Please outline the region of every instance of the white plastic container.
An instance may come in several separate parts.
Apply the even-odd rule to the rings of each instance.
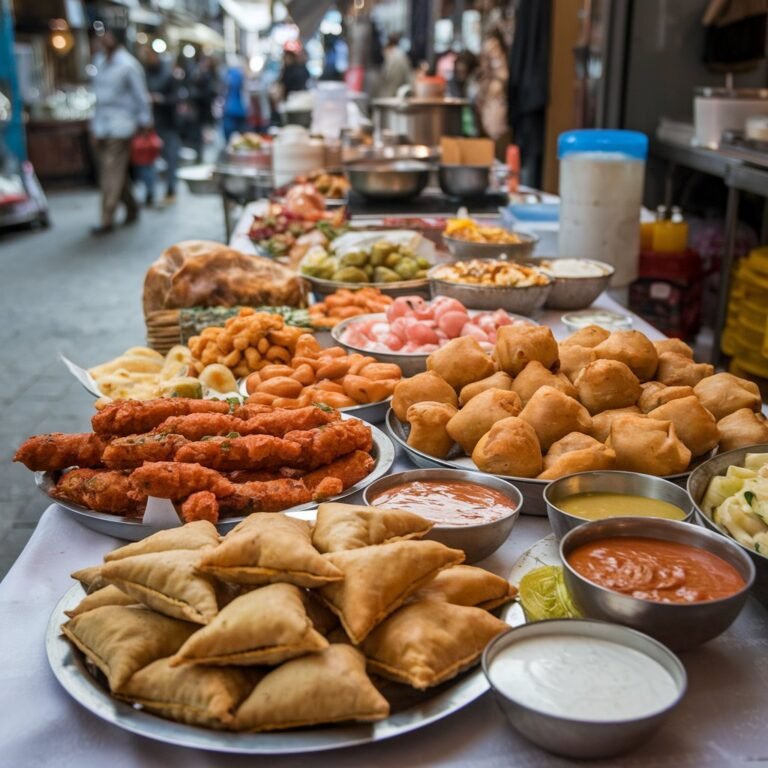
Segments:
[[[716,150],[719,145],[724,131],[744,131],[748,118],[755,116],[768,116],[768,89],[697,88],[694,97],[694,110],[695,144]]]
[[[639,251],[640,219],[648,142],[645,134],[619,130],[575,130],[560,135],[558,143],[558,153],[560,160],[560,223],[558,252],[561,257],[592,259],[610,263],[615,269],[611,287],[625,287],[636,278]]]
[[[296,125],[286,125],[279,131],[272,144],[274,185],[279,187],[289,183],[298,176],[310,173],[315,170],[323,167],[324,157],[324,145],[322,140],[311,138],[309,132],[303,127]]]

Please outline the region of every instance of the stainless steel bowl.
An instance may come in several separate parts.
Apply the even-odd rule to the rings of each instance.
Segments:
[[[584,523],[568,532],[560,542],[560,556],[563,563],[565,583],[577,606],[585,616],[623,624],[648,634],[676,651],[686,650],[711,640],[726,630],[740,613],[755,577],[755,568],[750,558],[739,546],[722,536],[690,524],[669,520],[625,517]],[[608,537],[639,537],[677,542],[713,553],[732,565],[744,579],[745,585],[741,590],[726,598],[698,603],[661,603],[637,598],[596,585],[576,572],[568,563],[568,555],[580,545]]]
[[[570,758],[583,759],[606,758],[625,753],[641,745],[661,724],[664,719],[681,701],[686,691],[687,679],[685,668],[673,653],[658,642],[642,633],[613,624],[591,620],[561,619],[526,624],[503,633],[490,642],[483,653],[482,667],[500,707],[513,727],[534,744],[550,752]],[[512,644],[531,638],[555,637],[564,635],[574,635],[611,641],[644,654],[654,660],[670,674],[679,694],[673,703],[644,718],[598,722],[564,718],[534,709],[501,692],[494,684],[491,666],[497,655]]]
[[[398,160],[390,162],[374,162],[362,161],[345,165],[345,173],[353,189],[363,197],[374,200],[405,200],[418,196],[427,185],[431,168],[427,163],[411,160]]]
[[[602,261],[584,259],[579,261],[599,266],[605,273],[599,276],[577,277],[553,277],[553,284],[545,304],[546,308],[564,310],[574,310],[588,308],[608,286],[615,271],[614,267]],[[528,258],[527,263],[540,268],[543,262],[553,261],[549,258]]]
[[[507,259],[515,261],[526,260],[531,258],[539,239],[537,235],[521,232],[514,232],[520,239],[520,243],[510,244],[478,243],[443,235],[443,240],[445,244],[457,260],[467,260],[479,258],[490,259]]]
[[[713,521],[709,511],[702,508],[701,503],[710,481],[715,476],[724,475],[730,465],[742,465],[747,453],[768,453],[768,443],[748,446],[716,455],[693,470],[688,478],[687,491],[695,509],[697,520],[712,531],[725,536],[744,551],[751,560],[755,568],[755,581],[752,592],[762,603],[768,605],[768,556],[759,553],[741,544],[731,537],[730,534]]]
[[[559,540],[574,528],[589,521],[566,512],[557,505],[561,500],[580,493],[597,492],[627,494],[666,501],[682,509],[686,516],[683,522],[691,522],[693,515],[693,506],[685,490],[676,484],[658,477],[640,473],[619,471],[588,471],[565,476],[553,481],[544,489],[543,495],[547,509],[547,515],[556,537]],[[618,508],[616,517],[622,516]],[[660,518],[637,518],[654,520]]]
[[[438,179],[441,190],[447,195],[460,198],[476,197],[486,194],[489,185],[490,171],[490,166],[462,165],[455,165],[441,164],[438,169]]]
[[[326,296],[334,293],[341,288],[356,290],[366,287],[378,288],[382,293],[394,297],[418,295],[428,299],[431,294],[428,278],[423,279],[386,283],[350,283],[323,279],[301,274],[300,276],[309,283],[312,291],[318,297]]]
[[[416,481],[469,482],[495,490],[507,497],[514,507],[514,512],[491,522],[469,525],[453,526],[436,524],[425,537],[464,551],[466,555],[466,562],[474,563],[484,559],[497,550],[507,539],[520,513],[523,501],[522,493],[513,485],[493,477],[478,478],[477,473],[465,470],[445,469],[415,469],[386,476],[368,486],[363,493],[364,503],[373,507],[376,496],[395,486]]]

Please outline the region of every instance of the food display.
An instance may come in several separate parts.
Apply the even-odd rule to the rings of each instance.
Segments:
[[[575,278],[600,277],[610,273],[611,268],[598,262],[586,259],[559,258],[557,259],[541,259],[536,262],[537,266],[543,271],[554,278]]]
[[[252,132],[247,131],[242,133],[237,132],[233,133],[228,144],[228,150],[235,152],[245,152],[263,149],[265,145],[268,146],[271,142],[262,135]]]
[[[364,287],[356,290],[342,288],[325,297],[323,301],[310,305],[309,314],[313,327],[320,329],[329,329],[341,322],[352,317],[369,314],[385,312],[389,306],[393,302],[393,298],[382,293],[378,288],[370,287]]]
[[[567,513],[585,520],[596,520],[627,516],[632,517],[646,517],[682,520],[686,518],[686,513],[679,507],[669,502],[659,499],[630,494],[602,492],[586,492],[563,498],[557,502],[557,506]]]
[[[521,241],[518,235],[501,227],[482,226],[470,218],[453,218],[446,221],[444,232],[445,236],[476,243],[497,244],[519,244]]]
[[[221,326],[229,319],[238,315],[243,307],[239,306],[231,307],[193,307],[179,310],[179,323],[182,342],[187,343],[189,338],[200,335],[205,328],[213,326]],[[250,308],[257,313],[275,314],[282,317],[286,325],[311,330],[315,327],[308,308],[284,306],[259,306]]]
[[[298,183],[306,182],[311,184],[324,198],[337,199],[341,200],[347,197],[350,187],[349,182],[342,173],[334,173],[324,170],[319,170],[304,177],[297,178]]]
[[[545,271],[535,267],[504,260],[480,259],[474,259],[467,261],[460,261],[440,266],[431,271],[430,275],[431,279],[467,285],[506,288],[523,288],[533,286],[544,286],[550,283],[551,279]]]

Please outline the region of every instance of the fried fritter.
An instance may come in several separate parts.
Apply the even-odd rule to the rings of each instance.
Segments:
[[[149,434],[117,438],[107,445],[102,456],[104,464],[108,467],[114,469],[126,469],[139,467],[146,462],[153,462],[172,461],[178,449],[189,441],[180,435]]]
[[[275,408],[268,412],[252,415],[247,418],[248,428],[247,434],[266,434],[282,436],[293,430],[308,430],[323,426],[341,420],[338,411],[319,407],[317,404],[295,409]],[[235,410],[237,414],[248,413],[246,409],[254,407],[247,405]]]
[[[298,443],[269,435],[249,435],[236,438],[214,437],[209,440],[188,443],[179,448],[174,457],[176,462],[187,463],[196,463],[206,467],[226,471],[241,469],[274,469],[284,466],[296,466],[301,456],[301,447]]]
[[[132,486],[129,472],[122,471],[91,469],[75,469],[61,476],[52,494],[56,498],[73,502],[95,511],[131,516],[141,514],[146,504],[146,494],[132,492]]]
[[[231,494],[234,489],[233,484],[218,472],[193,463],[157,462],[145,464],[130,473],[131,491],[133,496],[149,495],[160,498],[168,498],[172,500],[181,500],[201,491],[209,491],[220,498]]]
[[[332,479],[338,480],[341,484],[341,489],[329,493],[323,490],[323,496],[335,495],[357,483],[367,476],[373,469],[375,462],[372,456],[364,451],[359,450],[346,455],[327,465],[305,475],[302,480],[317,499],[316,491],[320,490],[325,480]],[[325,483],[325,489],[332,487]]]
[[[92,430],[101,435],[125,436],[150,432],[168,418],[195,413],[212,413],[229,414],[231,410],[230,403],[216,400],[202,400],[187,398],[160,398],[146,401],[122,400],[111,403],[92,417]]]
[[[31,436],[17,449],[13,460],[23,464],[32,471],[52,471],[65,469],[74,466],[85,468],[96,468],[104,466],[101,459],[105,443],[100,437],[92,433],[72,434],[56,433]]]
[[[292,465],[310,470],[332,462],[339,457],[355,451],[362,451],[369,452],[372,447],[372,434],[370,428],[364,423],[358,420],[347,419],[312,430],[290,432],[285,436],[285,440],[301,445],[301,455],[299,461]]]
[[[252,512],[277,512],[312,501],[312,493],[301,479],[286,479],[263,482],[242,483],[235,486],[235,492],[221,502],[223,508],[230,512],[236,511],[241,514],[248,514]]]
[[[185,523],[202,520],[206,520],[212,523],[218,522],[220,505],[216,496],[211,491],[200,491],[189,496],[181,505],[181,517]]]

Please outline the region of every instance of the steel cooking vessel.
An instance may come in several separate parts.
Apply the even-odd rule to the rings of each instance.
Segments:
[[[389,98],[375,99],[372,103],[374,128],[377,135],[384,131],[390,131],[397,135],[405,135],[412,143],[426,145],[431,147],[439,146],[442,136],[462,136],[462,109],[470,103],[465,99],[447,98]]]

